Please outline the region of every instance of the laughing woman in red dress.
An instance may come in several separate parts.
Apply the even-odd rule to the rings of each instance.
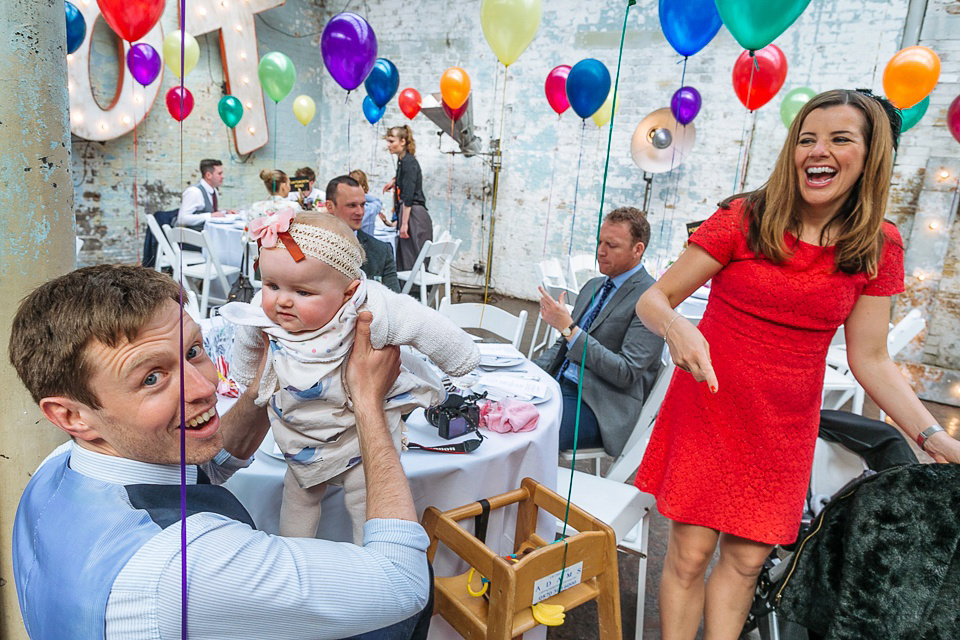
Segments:
[[[659,596],[663,640],[693,640],[703,617],[706,640],[737,639],[742,628],[761,566],[774,544],[793,542],[797,534],[817,436],[826,352],[836,328],[845,325],[849,364],[857,379],[874,401],[939,462],[960,462],[960,444],[938,428],[889,357],[886,345],[891,296],[904,290],[903,243],[895,226],[883,220],[900,120],[898,112],[871,95],[843,90],[823,93],[809,101],[792,124],[772,176],[759,190],[730,198],[691,236],[689,248],[638,301],[637,313],[647,327],[666,338],[676,370],[635,482],[640,490],[655,494],[659,511],[672,521]],[[696,288],[713,279],[708,306],[698,328],[673,310]],[[705,583],[706,570],[719,543],[720,559]]]

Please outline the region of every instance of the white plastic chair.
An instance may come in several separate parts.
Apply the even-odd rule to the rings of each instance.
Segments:
[[[179,260],[180,244],[184,243],[201,247],[206,256],[205,262],[201,264],[189,265],[184,265],[182,272],[184,280],[196,291],[190,280],[201,282],[200,295],[200,317],[207,317],[211,297],[210,292],[212,282],[216,280],[222,289],[223,298],[214,298],[215,302],[226,302],[226,296],[230,289],[228,278],[240,274],[240,268],[235,266],[225,266],[221,264],[218,258],[209,248],[205,233],[182,227],[172,228],[168,225],[163,225],[163,231],[167,238],[176,260]]]
[[[461,328],[466,329],[482,329],[509,341],[518,351],[527,319],[527,312],[523,309],[517,317],[506,311],[493,306],[476,303],[450,304],[449,298],[445,297],[440,301],[439,312],[448,318]]]
[[[415,261],[411,270],[397,272],[398,280],[404,283],[401,292],[408,295],[414,285],[420,287],[420,301],[427,306],[427,287],[443,285],[443,297],[451,298],[451,269],[452,261],[460,247],[462,240],[449,241],[437,242],[426,241]],[[435,290],[435,300],[440,298],[439,290]],[[424,266],[429,258],[429,267]]]
[[[641,640],[643,633],[647,553],[651,509],[656,505],[652,495],[641,492],[632,486],[612,480],[560,467],[558,471],[557,493],[567,496],[572,473],[573,481],[570,502],[578,506],[609,525],[614,529],[618,546],[634,552],[638,557],[637,610],[635,640]],[[563,530],[563,521],[557,521],[558,534]],[[568,525],[567,536],[572,531]]]
[[[179,279],[178,273],[180,262],[170,243],[153,214],[146,214],[146,221],[148,229],[157,242],[157,252],[154,267],[156,271],[161,271],[163,267],[169,267],[173,269],[175,279]],[[185,265],[202,264],[205,260],[201,252],[189,250],[183,252],[183,260]]]
[[[591,254],[580,254],[568,257],[568,269],[566,277],[566,285],[571,288],[579,291],[588,280],[601,275],[595,255]],[[588,271],[587,278],[578,278],[578,274]]]

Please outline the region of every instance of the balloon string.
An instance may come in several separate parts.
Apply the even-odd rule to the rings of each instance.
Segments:
[[[542,258],[545,258],[547,244],[547,240],[550,228],[550,218],[553,192],[554,192],[557,158],[559,150],[559,132],[561,117],[558,113],[555,138],[555,144],[551,177],[548,199],[543,248],[542,254]]]
[[[347,165],[345,173],[349,173],[350,169],[350,143],[351,127],[352,115],[350,109],[346,109],[348,115],[347,130],[347,154],[346,152]],[[345,100],[345,105],[349,106],[350,95],[350,91],[348,91]]]
[[[666,258],[671,245],[679,190],[680,170],[674,176],[674,194],[673,203],[670,208],[669,215],[664,214],[664,219],[665,225],[661,225],[661,248],[665,250],[660,254]],[[676,168],[674,164],[679,143],[678,138],[680,124],[679,121],[675,121],[675,125],[672,143],[671,164],[671,172]],[[686,55],[683,60],[683,64],[681,76],[681,91],[685,84],[685,75],[687,67],[688,58]],[[666,226],[667,236],[665,245],[663,241],[662,235],[664,231],[664,226]],[[667,209],[665,200],[665,211]],[[660,265],[662,270],[664,265]]]
[[[627,0],[621,36],[614,86],[614,94],[611,109],[610,129],[608,133],[608,140],[600,202],[597,221],[596,242],[599,246],[600,225],[602,220],[606,182],[608,174],[610,153],[616,111],[617,93],[620,75],[629,8],[636,3],[636,0]],[[583,340],[583,355],[579,367],[577,401],[577,408],[575,420],[571,468],[575,468],[581,413],[583,389],[583,382],[585,371],[584,363],[587,357],[587,340]],[[572,493],[572,477],[566,501],[566,510],[561,537],[565,537],[568,522],[570,501]],[[601,288],[597,286],[593,293],[592,307],[596,302],[596,298]],[[558,589],[562,591],[564,571],[562,566],[560,576],[560,583]]]
[[[483,313],[489,297],[489,284],[491,277],[493,246],[495,223],[495,217],[497,205],[499,186],[499,175],[495,173],[495,178],[493,187],[490,226],[489,243],[487,247],[488,263],[486,267],[488,271],[485,279],[483,300],[484,308],[481,309],[481,315],[480,322],[483,323]],[[508,69],[504,65],[504,73],[503,92],[501,98],[501,108],[500,131],[497,148],[497,155],[493,159],[493,163],[499,163],[502,170],[502,162],[504,145],[503,136],[505,113],[505,102],[507,86]]]
[[[450,152],[448,160],[448,187],[447,191],[448,213],[448,231],[452,231],[452,219],[453,215],[452,204],[452,184],[453,162],[453,158],[454,154]]]
[[[134,229],[135,233],[135,240],[137,255],[137,261],[139,264],[142,260],[140,242],[139,225],[138,192],[138,143],[137,134],[138,124],[136,119],[137,115],[135,106],[134,125],[134,160],[133,183],[133,197],[134,203],[135,225]],[[136,91],[136,86],[133,90]]]
[[[582,123],[579,148],[577,169],[576,174],[572,216],[571,215],[570,235],[568,247],[568,260],[572,253],[572,246],[575,233],[575,224],[576,216],[581,164],[583,153],[583,142],[586,122],[583,118]]]
[[[747,111],[744,116],[741,135],[741,143],[735,173],[735,177],[733,189],[734,193],[740,193],[743,184],[745,184],[745,175],[741,181],[741,158],[744,158],[746,131],[746,126],[747,118],[750,112],[749,106],[751,102],[752,92],[752,85],[757,63],[755,56],[751,53],[753,59],[754,65],[751,66],[751,71],[748,86],[747,98],[746,103]],[[738,190],[738,184],[742,186]]]
[[[179,274],[180,294],[179,353],[180,365],[179,369],[180,399],[180,506],[181,538],[181,640],[187,640],[188,634],[187,622],[188,618],[187,551],[187,533],[185,439],[185,375],[183,311],[184,306],[183,279],[183,252],[181,248]],[[186,0],[180,0],[180,81],[180,113],[183,114],[184,90],[185,24]],[[179,118],[180,163],[181,185],[183,182],[183,119]],[[184,221],[178,221],[182,228]]]

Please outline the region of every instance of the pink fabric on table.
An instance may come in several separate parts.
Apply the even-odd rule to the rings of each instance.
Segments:
[[[492,431],[500,433],[533,431],[536,427],[540,418],[538,409],[531,403],[512,399],[506,399],[499,402],[489,402],[481,407],[481,425]]]

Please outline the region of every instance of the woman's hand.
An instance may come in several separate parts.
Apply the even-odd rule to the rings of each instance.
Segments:
[[[938,432],[929,437],[924,444],[923,450],[927,453],[938,463],[960,463],[960,443],[945,432]]]
[[[383,193],[386,193],[395,189],[395,178],[393,178],[385,185],[383,189]]]
[[[400,238],[406,239],[409,238],[408,228],[408,224],[404,224],[400,226],[398,234]]]
[[[381,212],[382,213],[378,214],[380,219],[383,223],[389,227],[396,227],[396,222],[393,221],[388,219],[385,215],[385,214]]]
[[[709,354],[709,344],[696,326],[684,317],[677,315],[668,325],[665,336],[673,362],[680,368],[692,374],[697,381],[706,381],[711,393],[716,393],[719,387]]]

